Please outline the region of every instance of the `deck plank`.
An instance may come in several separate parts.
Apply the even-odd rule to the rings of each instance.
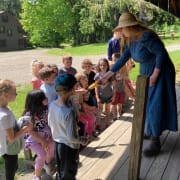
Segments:
[[[164,174],[163,175],[162,180],[178,180],[178,179],[180,172],[179,164],[180,162],[180,133],[177,140],[177,141],[175,145],[171,154],[171,157],[169,161]]]
[[[168,162],[171,156],[171,154],[173,150],[175,143],[178,137],[178,133],[171,132],[169,133],[164,145],[163,145],[161,149],[162,153],[160,153],[153,163],[151,167],[148,172],[146,179],[149,180],[161,180],[161,176],[162,177],[165,170]]]
[[[84,177],[84,179],[89,179],[93,178],[96,179],[98,178],[107,180],[113,178],[111,177],[115,172],[117,170],[114,168],[117,164],[117,167],[122,166],[120,165],[124,163],[124,158],[126,161],[129,151],[127,154],[126,152],[128,145],[129,147],[130,139],[129,128],[131,128],[131,126],[129,126],[129,127],[125,133],[119,138],[117,140],[115,143],[115,146],[113,146],[109,149],[109,153],[111,153],[111,156],[108,157],[103,159],[103,163],[102,161],[97,161],[96,166],[89,172]],[[111,176],[109,176],[110,175],[111,173]]]
[[[80,161],[82,164],[82,165],[79,169],[77,176],[77,179],[81,177],[82,179],[86,179],[82,177],[87,174],[86,173],[90,171],[95,167],[97,162],[100,161],[103,163],[105,159],[112,155],[110,151],[111,148],[114,147],[117,140],[118,139],[124,134],[131,125],[131,123],[127,121],[122,121],[124,122],[118,121],[117,121],[113,123],[113,127],[118,127],[113,132],[113,133],[108,136],[105,141],[102,142],[102,143],[95,147],[92,147],[90,142],[90,144],[86,147],[94,150],[90,153],[92,154],[87,155],[84,161],[81,161],[81,154],[80,157]],[[105,134],[104,132],[102,135],[102,137],[104,133]],[[95,170],[97,171],[96,167]],[[102,160],[103,158],[103,162]]]

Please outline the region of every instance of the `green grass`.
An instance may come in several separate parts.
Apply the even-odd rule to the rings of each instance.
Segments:
[[[179,68],[180,70],[180,50],[176,50],[176,51],[169,52],[170,57],[173,62],[174,66],[175,66],[176,72],[180,72]],[[134,81],[135,83],[136,81],[137,76],[139,73],[139,63],[135,63],[136,67],[135,65],[135,69],[134,67],[130,73],[130,79]]]
[[[47,52],[47,54],[54,55],[61,55],[70,54],[75,56],[79,55],[77,56],[90,55],[95,55],[104,54],[107,50],[107,44],[105,43],[98,43],[96,44],[91,44],[85,45],[74,47],[69,46],[65,48],[53,48]]]
[[[25,100],[27,93],[28,92],[33,88],[29,85],[24,86],[18,85],[17,88],[17,94],[18,94],[16,98],[16,101],[9,104],[10,107],[14,113],[17,120],[22,114],[24,109],[24,106]]]
[[[65,46],[65,48],[53,48],[48,51],[47,50],[47,54],[52,55],[57,55],[61,56],[67,54],[71,54],[72,56],[76,56],[93,55],[97,55],[106,54],[107,52],[107,43],[95,43],[93,44],[84,45],[75,47],[68,46]],[[175,39],[173,40],[170,38],[170,34],[166,34],[165,38],[162,38],[162,42],[163,41],[165,45],[169,45],[176,44],[180,43],[180,33],[176,33],[175,35]]]

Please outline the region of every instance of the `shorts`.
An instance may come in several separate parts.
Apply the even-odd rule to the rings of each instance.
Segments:
[[[113,96],[109,97],[100,97],[101,103],[104,104],[105,103],[106,104],[111,103],[112,99],[111,101],[112,97]]]
[[[116,92],[115,97],[115,99],[112,103],[112,105],[116,105],[120,103],[120,104],[124,104],[125,102],[125,92]]]

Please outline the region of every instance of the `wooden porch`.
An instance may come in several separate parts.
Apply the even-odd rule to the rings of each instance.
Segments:
[[[133,111],[133,104],[128,112],[123,114],[122,119],[116,121],[108,128],[101,134],[97,140],[90,143],[80,154],[80,166],[78,170],[77,179],[80,180],[128,180],[128,167],[130,147],[131,135]],[[161,145],[162,143],[161,153],[159,156],[151,158],[147,158],[142,155],[141,157],[140,180],[180,180],[180,126],[178,132],[173,132],[165,131],[161,138]],[[177,86],[176,91],[177,95],[178,113],[178,120],[180,124],[180,86]],[[147,140],[143,140],[143,149],[147,144]]]

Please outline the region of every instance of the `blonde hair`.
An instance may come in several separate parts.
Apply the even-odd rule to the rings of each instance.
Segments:
[[[8,92],[15,88],[16,87],[14,82],[10,80],[4,79],[6,80],[0,80],[0,97],[3,93],[4,92]]]
[[[83,70],[85,66],[85,65],[89,65],[93,66],[93,64],[91,60],[89,59],[84,59],[82,62],[82,66],[81,66]]]
[[[33,76],[38,76],[38,71],[42,68],[44,67],[44,63],[41,61],[37,60],[33,60],[31,64],[31,72]]]
[[[86,74],[82,72],[79,72],[75,74],[75,77],[77,81],[78,83],[82,77],[86,77],[87,78]]]

